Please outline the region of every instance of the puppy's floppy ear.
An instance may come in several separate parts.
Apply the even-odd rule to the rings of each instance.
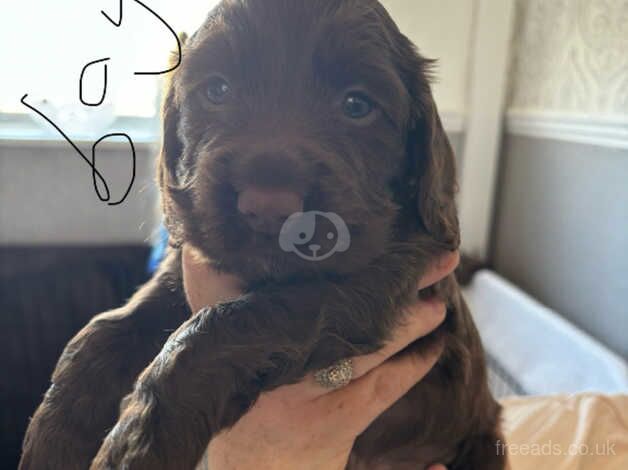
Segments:
[[[421,225],[442,248],[454,250],[458,247],[460,239],[455,197],[457,190],[455,158],[447,136],[442,125],[432,94],[429,82],[434,61],[421,56],[414,45],[399,29],[386,10],[380,3],[373,0],[370,6],[380,19],[386,31],[391,55],[409,96],[409,101],[407,153],[406,190],[410,191],[409,198],[415,200]]]
[[[178,130],[180,121],[179,104],[177,100],[175,89],[175,72],[170,73],[165,84],[165,91],[161,109],[161,128],[162,136],[161,147],[157,165],[157,179],[161,191],[162,209],[164,213],[164,223],[169,233],[169,243],[175,247],[182,243],[183,228],[182,221],[178,214],[182,208],[190,204],[190,199],[185,187],[180,186],[177,175],[177,169],[184,150],[182,142],[178,134]],[[177,60],[174,54],[170,57],[172,62]],[[186,39],[185,35],[181,35],[182,44]]]
[[[423,82],[414,91],[407,145],[409,162],[413,176],[411,184],[416,185],[417,207],[421,223],[428,233],[438,242],[453,250],[458,248],[460,240],[459,227],[455,199],[457,188],[455,157],[448,138],[442,124],[428,84]],[[418,80],[426,80],[425,74]]]

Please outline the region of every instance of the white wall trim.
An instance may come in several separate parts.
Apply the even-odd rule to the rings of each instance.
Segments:
[[[507,112],[506,123],[506,130],[508,134],[544,139],[556,140],[605,147],[628,149],[628,117],[620,116],[612,117],[547,112],[518,109],[512,109]]]
[[[515,13],[515,0],[474,0],[474,27],[470,63],[468,118],[466,124],[465,145],[461,163],[459,203],[459,212],[463,250],[482,259],[488,258],[494,199],[506,93],[508,82],[508,67]]]

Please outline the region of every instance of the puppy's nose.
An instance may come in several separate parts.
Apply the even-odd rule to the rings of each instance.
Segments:
[[[288,217],[295,213],[303,211],[303,198],[297,192],[288,190],[254,187],[249,187],[239,193],[237,206],[239,211],[250,226],[256,231],[269,234],[278,234],[283,224]]]

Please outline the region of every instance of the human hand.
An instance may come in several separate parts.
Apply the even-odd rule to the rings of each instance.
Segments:
[[[232,427],[213,438],[209,447],[209,467],[218,470],[280,470],[298,468],[309,470],[339,470],[345,468],[355,439],[382,413],[392,405],[428,373],[440,356],[441,348],[436,347],[424,355],[409,354],[390,358],[420,337],[427,335],[441,324],[445,317],[445,304],[435,300],[417,300],[407,307],[407,321],[394,332],[392,340],[375,353],[353,358],[353,380],[346,387],[330,391],[317,384],[312,374],[297,384],[284,386],[262,394],[253,407]],[[192,248],[185,246],[183,250],[183,270],[186,295],[193,311],[236,297],[242,292],[238,278],[213,271]],[[444,256],[418,283],[417,290],[423,289],[437,282],[453,272],[459,261],[457,252]],[[428,470],[444,470],[442,465],[434,465]]]

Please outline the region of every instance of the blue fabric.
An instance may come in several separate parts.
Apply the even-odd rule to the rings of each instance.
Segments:
[[[151,251],[147,266],[148,271],[151,275],[157,270],[162,260],[164,259],[168,245],[168,233],[166,229],[162,224],[160,226]]]

